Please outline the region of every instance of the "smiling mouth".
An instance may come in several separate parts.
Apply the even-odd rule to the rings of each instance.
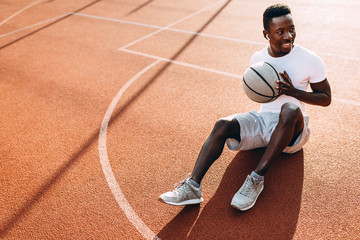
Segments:
[[[287,42],[289,43],[283,43],[282,46],[286,48],[292,47],[293,43],[291,42]]]

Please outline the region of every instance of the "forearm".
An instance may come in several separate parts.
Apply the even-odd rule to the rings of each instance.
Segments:
[[[285,81],[278,81],[279,86],[277,88],[282,93],[295,98],[299,100],[308,104],[323,106],[328,106],[331,102],[331,89],[327,79],[326,78],[322,81],[317,83],[310,83],[311,88],[312,92],[303,91],[294,87],[286,71],[280,74]]]
[[[294,92],[293,97],[294,97],[300,101],[304,102],[308,104],[316,105],[321,106],[329,106],[331,102],[331,93],[323,92],[308,92],[300,90],[298,90]]]

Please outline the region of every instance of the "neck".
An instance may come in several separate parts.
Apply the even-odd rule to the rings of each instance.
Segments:
[[[290,53],[294,48],[294,46],[292,46],[291,50],[288,52],[283,52],[277,51],[279,52],[274,52],[271,47],[272,46],[268,46],[267,51],[268,49],[268,54],[273,57],[275,58],[280,57],[282,57]]]

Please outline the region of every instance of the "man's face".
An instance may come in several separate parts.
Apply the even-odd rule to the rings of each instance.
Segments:
[[[269,31],[264,31],[264,33],[269,35],[270,40],[269,41],[270,46],[269,50],[269,54],[274,57],[279,57],[283,56],[287,54],[292,50],[294,42],[296,35],[295,28],[291,14],[289,14],[282,16],[273,18],[269,26]]]

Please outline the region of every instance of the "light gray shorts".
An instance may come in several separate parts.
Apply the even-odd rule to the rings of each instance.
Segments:
[[[250,111],[251,112],[232,115],[225,118],[226,119],[231,119],[236,118],[240,125],[240,134],[241,140],[240,142],[235,139],[231,138],[227,139],[226,143],[229,149],[232,150],[242,151],[259,148],[266,147],[269,142],[273,132],[278,123],[279,119],[279,113]],[[309,140],[310,134],[310,129],[308,125],[309,121],[309,117],[304,115],[304,127],[302,132],[292,146],[287,146],[282,152],[291,154],[301,150],[304,144]]]

